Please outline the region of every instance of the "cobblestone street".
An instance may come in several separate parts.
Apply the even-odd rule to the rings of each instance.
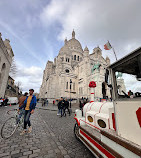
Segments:
[[[0,157],[5,158],[31,158],[35,157],[42,158],[74,158],[72,157],[79,158],[92,158],[93,156],[91,153],[82,143],[75,139],[73,132],[73,129],[75,122],[73,118],[74,117],[74,113],[73,112],[72,116],[68,116],[60,118],[60,117],[56,115],[58,111],[53,111],[40,109],[36,109],[34,114],[31,117],[31,121],[33,128],[33,130],[31,134],[27,134],[23,136],[19,135],[20,131],[18,131],[10,138],[4,141],[1,137],[0,140]],[[6,112],[6,111],[16,107],[18,106],[10,106],[8,107],[0,107],[0,128],[7,118],[10,117]]]

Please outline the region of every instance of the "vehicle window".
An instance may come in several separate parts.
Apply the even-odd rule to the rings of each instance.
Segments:
[[[118,98],[132,98],[141,97],[141,81],[139,81],[135,75],[128,74],[119,72],[116,72],[116,78],[117,88]]]

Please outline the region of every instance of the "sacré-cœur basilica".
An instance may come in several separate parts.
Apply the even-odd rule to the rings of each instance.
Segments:
[[[54,57],[54,62],[50,61],[47,62],[43,75],[42,86],[41,84],[40,91],[40,98],[46,98],[50,101],[64,97],[69,99],[70,97],[74,99],[85,98],[90,98],[90,90],[89,85],[88,87],[90,81],[95,81],[97,86],[96,85],[95,92],[95,98],[98,99],[103,97],[102,90],[103,86],[105,86],[106,92],[106,96],[111,97],[110,93],[110,89],[109,87],[105,85],[105,77],[106,69],[110,64],[110,60],[107,56],[106,59],[103,58],[101,49],[98,47],[94,48],[92,53],[90,54],[89,55],[89,50],[86,46],[84,50],[83,50],[81,45],[79,41],[75,38],[75,33],[73,30],[72,35],[72,39],[69,40],[65,39],[64,44],[64,45],[60,50],[58,55],[55,59]],[[124,90],[125,88],[123,79],[119,79],[120,85]]]

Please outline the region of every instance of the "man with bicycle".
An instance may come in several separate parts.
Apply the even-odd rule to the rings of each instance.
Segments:
[[[33,114],[36,106],[36,96],[33,95],[34,91],[35,90],[31,89],[29,91],[29,96],[25,99],[24,104],[20,107],[18,108],[20,109],[24,109],[25,110],[24,117],[24,129],[20,134],[20,135],[24,135],[27,131],[27,133],[31,133],[32,129],[30,119],[31,114]],[[27,128],[27,123],[29,127],[28,131],[26,130]]]

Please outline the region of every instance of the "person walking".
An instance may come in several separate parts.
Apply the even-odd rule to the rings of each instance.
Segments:
[[[62,98],[61,107],[61,117],[64,116],[66,116],[65,109],[65,102],[64,98]]]
[[[83,106],[83,105],[81,101],[82,100],[79,100],[79,105],[81,111]]]
[[[8,100],[8,98],[5,98],[4,102],[4,106],[7,106]]]
[[[66,108],[68,111],[70,117],[70,114],[69,103],[67,99],[65,99],[65,103],[63,104],[65,104],[64,109],[64,113],[66,117]]]
[[[44,105],[44,97],[42,100],[42,108]]]
[[[48,98],[46,101],[48,107]]]
[[[18,102],[19,106],[19,108],[23,105],[25,100],[27,97],[28,93],[26,91],[25,94],[19,98]],[[20,109],[19,112],[19,117],[18,115],[17,124],[19,122],[21,117],[22,117],[23,114],[24,116],[24,109]]]
[[[24,103],[24,102],[27,97],[28,93],[26,91],[23,96],[20,97],[18,101],[19,105],[20,108]]]
[[[19,109],[25,108],[23,109],[25,110],[24,117],[24,130],[19,134],[22,135],[23,135],[27,132],[27,133],[31,133],[32,129],[31,122],[30,121],[30,117],[32,113],[33,115],[36,105],[37,100],[36,102],[36,96],[33,95],[34,91],[34,89],[30,89],[29,92],[29,96],[25,99],[24,103]],[[27,128],[27,123],[29,127],[28,130],[29,131],[26,130]]]
[[[57,116],[60,115],[61,115],[61,106],[63,98],[61,96],[61,98],[58,103],[58,111]]]

